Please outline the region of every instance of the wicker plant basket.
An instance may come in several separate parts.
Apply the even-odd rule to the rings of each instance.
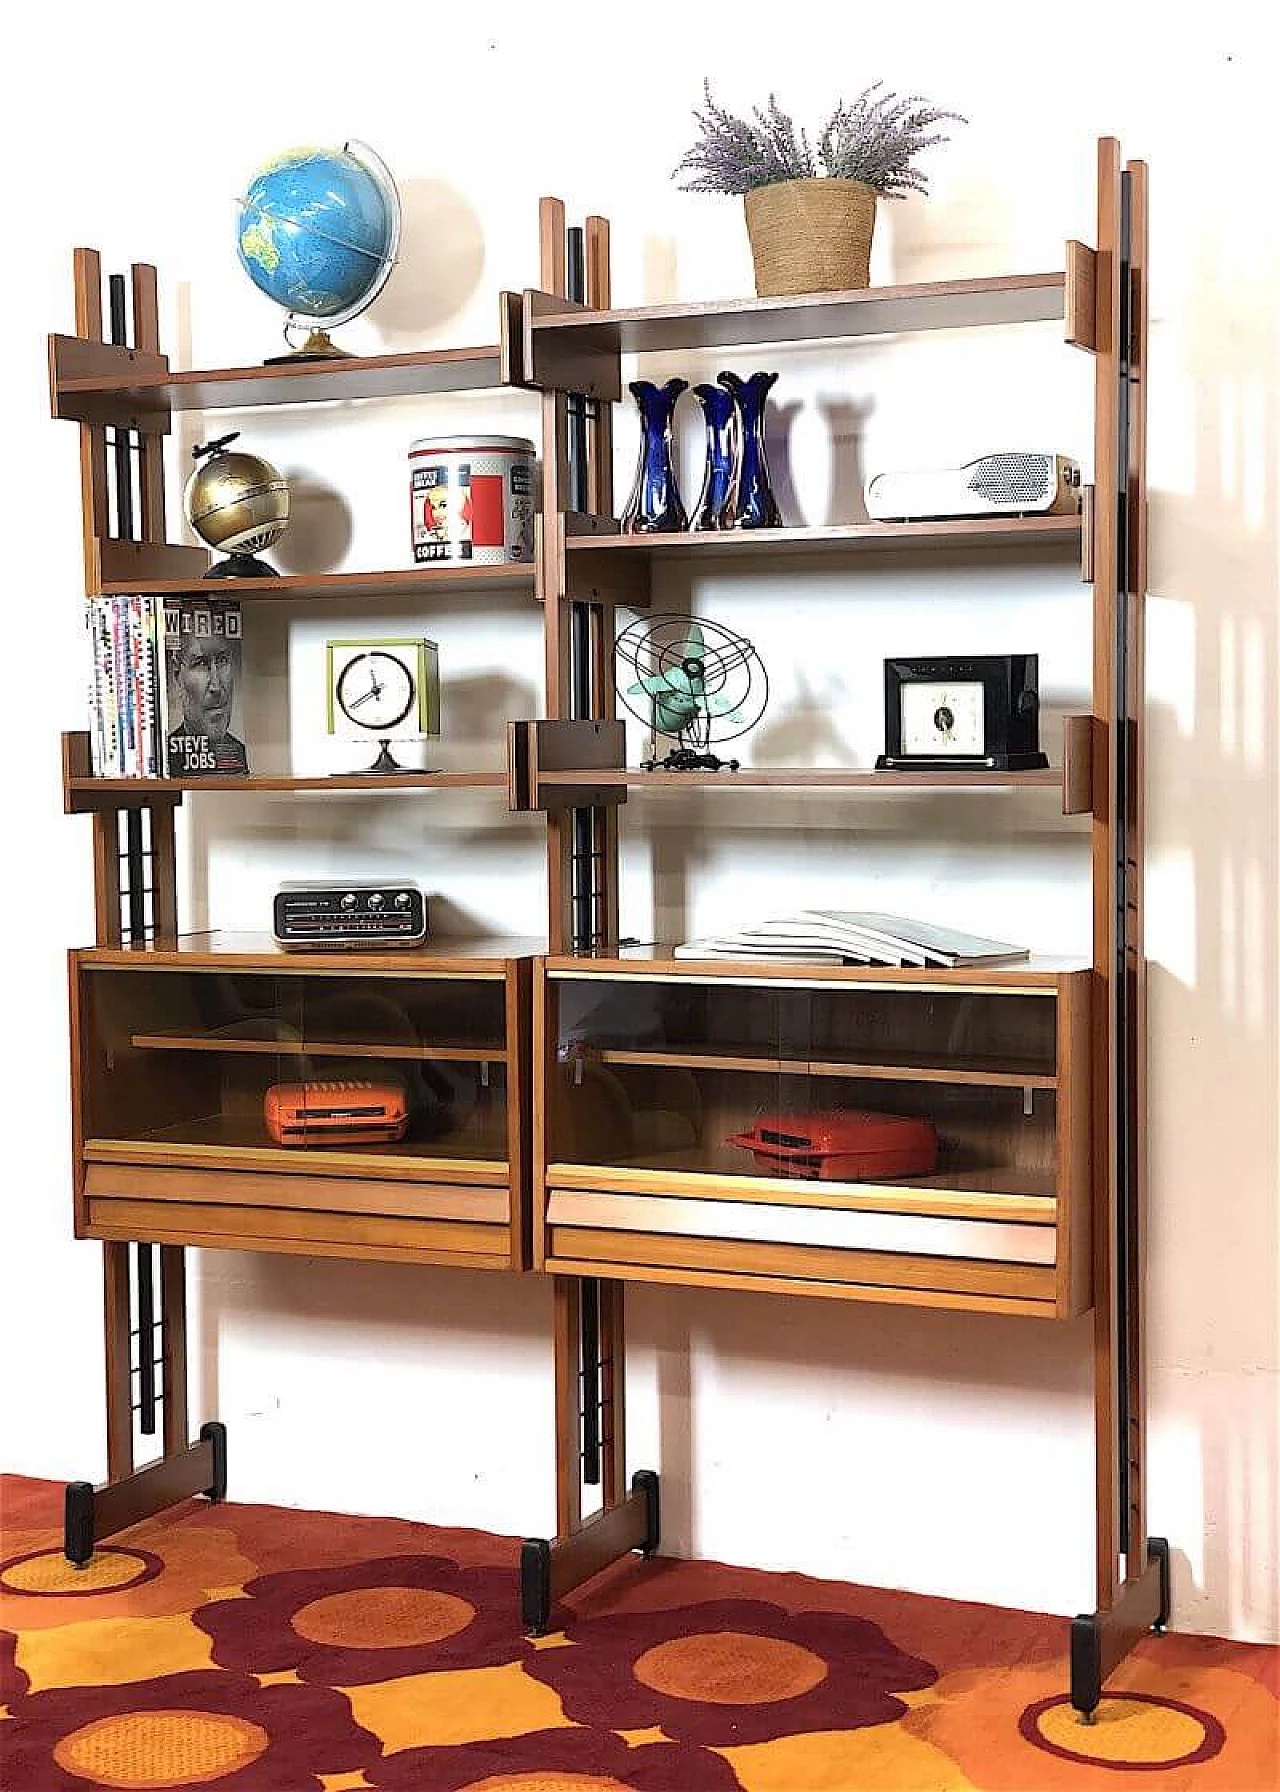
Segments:
[[[876,192],[866,183],[835,178],[806,178],[757,187],[744,195],[746,221],[753,255],[757,296],[766,297],[861,289],[869,286],[869,261],[876,207]]]

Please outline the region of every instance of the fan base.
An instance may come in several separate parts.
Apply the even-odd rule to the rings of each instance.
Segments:
[[[647,771],[668,771],[672,772],[725,771],[736,772],[739,768],[739,762],[735,759],[726,761],[711,753],[701,753],[689,748],[681,748],[670,751],[662,761],[653,760],[643,761],[640,769]]]

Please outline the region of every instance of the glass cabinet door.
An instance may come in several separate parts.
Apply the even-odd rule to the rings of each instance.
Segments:
[[[90,967],[83,972],[81,1025],[84,1045],[83,1133],[86,1140],[133,1142],[148,1159],[181,1161],[194,1152],[278,1153],[284,1166],[314,1157],[317,1168],[358,1163],[378,1175],[432,1160],[506,1160],[506,1058],[504,981],[316,973]]]
[[[924,986],[759,984],[566,976],[552,981],[556,1014],[556,1060],[548,1155],[553,1165],[605,1164],[663,1176],[686,1173],[831,1185],[878,1183],[1035,1196],[1055,1194],[1057,1063],[1054,991],[998,994]]]

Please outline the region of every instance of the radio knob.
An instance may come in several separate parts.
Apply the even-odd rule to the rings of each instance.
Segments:
[[[410,897],[408,893],[402,891],[395,897],[395,905],[400,908],[405,908],[409,906],[410,902]]]
[[[371,909],[378,909],[382,907],[384,902],[384,898],[382,894],[378,892],[372,892],[368,898],[368,904]]]
[[[358,899],[354,893],[349,892],[342,895],[340,906],[344,909],[351,909],[355,907]]]

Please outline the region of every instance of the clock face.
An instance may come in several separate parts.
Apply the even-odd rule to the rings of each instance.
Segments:
[[[900,689],[901,717],[901,750],[903,755],[928,755],[982,756],[985,752],[984,709],[984,689],[981,682],[927,682],[903,683]]]
[[[339,672],[334,693],[338,707],[349,722],[372,733],[397,727],[408,715],[414,704],[416,693],[416,681],[410,665],[396,654],[384,649],[373,649],[351,656]]]
[[[326,645],[328,733],[352,738],[421,739],[439,734],[440,718],[437,644],[424,638],[363,638],[328,641]]]

